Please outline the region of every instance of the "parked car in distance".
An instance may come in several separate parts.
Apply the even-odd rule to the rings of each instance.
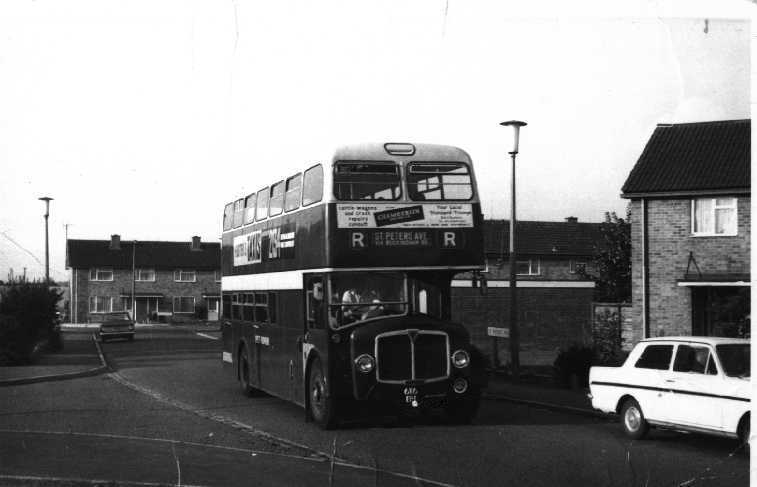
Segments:
[[[103,318],[98,331],[98,338],[103,342],[111,338],[125,338],[131,341],[134,339],[135,329],[134,323],[127,312],[111,312],[102,314]]]
[[[618,413],[624,431],[630,438],[637,439],[644,437],[650,426],[678,430],[713,434],[739,439],[744,445],[748,443],[750,428],[750,339],[683,336],[643,339],[634,348],[621,367],[591,367],[589,376],[590,395],[593,407],[607,413]]]

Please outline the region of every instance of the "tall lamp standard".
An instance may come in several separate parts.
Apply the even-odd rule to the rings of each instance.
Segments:
[[[511,210],[509,244],[509,264],[510,280],[509,284],[510,296],[510,322],[509,331],[512,378],[514,382],[518,382],[520,374],[519,351],[519,331],[517,319],[517,311],[516,248],[516,157],[518,153],[520,128],[526,126],[526,122],[515,120],[499,123],[503,126],[509,126],[513,128],[513,149],[509,152],[512,161],[511,170]]]
[[[46,205],[46,211],[44,215],[45,223],[45,282],[48,286],[50,282],[49,273],[49,234],[48,227],[49,207],[50,201],[54,199],[50,197],[40,197],[38,200],[45,201]]]

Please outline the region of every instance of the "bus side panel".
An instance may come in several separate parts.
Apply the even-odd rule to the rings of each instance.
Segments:
[[[236,357],[234,357],[233,334],[233,328],[231,322],[227,320],[222,320],[221,324],[222,346],[222,362],[224,369],[228,375],[234,374],[236,378]]]

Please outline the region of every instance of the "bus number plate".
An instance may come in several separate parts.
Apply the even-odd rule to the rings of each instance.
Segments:
[[[415,402],[417,402],[418,390],[416,387],[405,387],[403,391],[405,396],[405,401],[407,404],[411,404]]]

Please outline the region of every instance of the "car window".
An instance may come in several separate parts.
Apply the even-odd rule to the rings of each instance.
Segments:
[[[673,345],[648,345],[645,349],[635,365],[636,368],[656,369],[661,370],[667,370],[669,367],[673,352]]]
[[[679,372],[686,372],[713,375],[717,375],[717,368],[709,349],[705,346],[679,345],[677,349],[673,370]]]
[[[113,314],[108,314],[104,316],[104,321],[113,321],[128,320],[129,318],[128,314],[126,313],[115,313]]]

